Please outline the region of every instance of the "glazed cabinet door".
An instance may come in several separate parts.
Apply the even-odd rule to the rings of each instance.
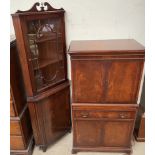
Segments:
[[[95,60],[82,60],[78,59],[80,60],[72,60],[72,74],[73,96],[73,102],[76,103],[127,103],[136,102],[137,100],[139,87],[142,73],[143,69],[143,61],[135,60],[99,60],[101,61]]]
[[[45,89],[50,86],[54,85],[61,82],[65,79],[65,72],[64,51],[64,39],[62,18],[54,17],[52,19],[49,17],[43,17],[40,19],[28,20],[27,23],[27,32],[26,37],[28,45],[28,59],[29,63],[32,68],[32,75],[34,78],[36,91],[40,91]]]

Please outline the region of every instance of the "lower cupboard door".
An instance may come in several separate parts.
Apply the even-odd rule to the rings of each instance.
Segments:
[[[108,147],[130,147],[131,142],[131,138],[133,125],[133,121],[126,121],[123,120],[119,121],[109,121],[104,123],[104,136],[102,137],[103,139],[103,146]]]
[[[101,144],[101,137],[103,128],[102,127],[102,123],[99,121],[85,121],[77,120],[79,121],[74,121],[73,134],[74,134],[73,138],[74,137],[73,143],[75,143],[72,145],[79,146],[84,146],[88,147],[91,146],[89,147],[97,146]]]
[[[132,130],[133,125],[133,121],[128,121],[124,120],[118,121],[112,121],[94,120],[84,120],[86,121],[81,120],[78,120],[74,121],[74,128],[73,126],[74,136],[73,144],[74,146],[92,147],[130,147]]]

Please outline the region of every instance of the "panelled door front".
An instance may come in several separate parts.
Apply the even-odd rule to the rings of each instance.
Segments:
[[[137,100],[138,93],[137,88],[139,87],[140,83],[139,83],[142,72],[143,66],[143,62],[138,60],[99,60],[86,60],[88,61],[82,60],[72,60],[72,64],[73,94],[73,102],[76,103],[127,103],[136,102]]]
[[[74,126],[73,130],[74,138],[74,144],[75,146],[84,147],[128,147],[130,144],[130,137],[132,132],[133,122],[132,120],[110,120],[106,121],[100,120],[77,120],[75,121],[74,122]]]

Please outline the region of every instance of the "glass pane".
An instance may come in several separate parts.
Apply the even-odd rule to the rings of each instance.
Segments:
[[[31,61],[33,68],[36,85],[37,90],[43,89],[49,86],[57,83],[61,81],[65,78],[64,67],[63,40],[62,35],[61,22],[59,19],[49,20],[45,19],[43,20],[38,20],[30,21],[28,24],[28,35],[27,33],[29,43],[30,51],[30,56],[29,61]]]

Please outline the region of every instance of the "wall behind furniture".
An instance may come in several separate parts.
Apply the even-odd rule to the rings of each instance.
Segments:
[[[66,28],[67,50],[71,40],[85,40],[110,39],[114,39],[131,38],[135,39],[144,45],[145,37],[144,28],[145,30],[145,0],[45,0],[48,2],[55,8],[59,8],[63,7],[66,12],[65,17],[66,15]],[[32,7],[32,5],[38,0],[11,0],[11,13],[13,13],[18,9],[22,10],[26,10]],[[14,28],[13,30],[12,19],[11,21],[11,34],[14,34]],[[69,74],[70,78],[70,61],[68,61]]]

